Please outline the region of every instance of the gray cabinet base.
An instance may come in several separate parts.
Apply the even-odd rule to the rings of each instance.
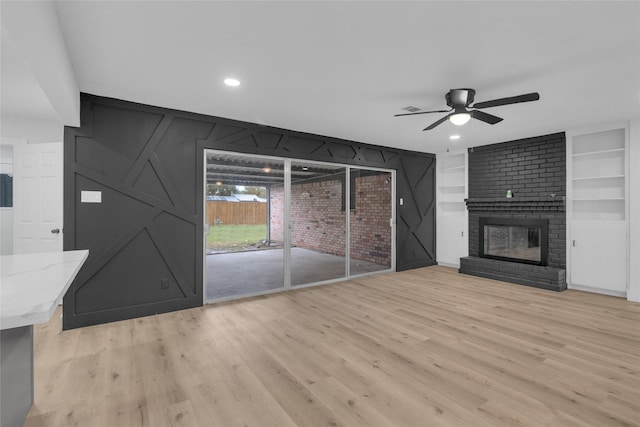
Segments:
[[[33,326],[29,325],[0,331],[1,340],[0,345],[1,360],[0,371],[0,398],[1,402],[0,411],[0,426],[5,427],[22,427],[34,400],[34,375],[33,371],[34,361],[33,332]]]

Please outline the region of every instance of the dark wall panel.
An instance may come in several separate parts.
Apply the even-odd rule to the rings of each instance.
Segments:
[[[65,128],[65,219],[64,250],[90,249],[90,256],[65,297],[63,325],[65,329],[198,306],[202,304],[203,189],[204,148],[393,169],[397,170],[397,248],[396,261],[397,271],[435,264],[435,221],[434,210],[435,156],[225,119],[83,94],[81,98],[81,128]],[[82,190],[102,192],[102,203],[81,203]]]

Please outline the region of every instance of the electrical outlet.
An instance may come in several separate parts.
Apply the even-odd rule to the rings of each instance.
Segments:
[[[169,282],[168,278],[164,278],[160,280],[160,283],[161,289],[165,289],[169,288]]]

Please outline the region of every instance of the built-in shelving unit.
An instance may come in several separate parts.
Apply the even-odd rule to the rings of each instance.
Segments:
[[[465,152],[444,157],[438,159],[438,179],[437,183],[438,195],[438,208],[441,215],[452,216],[465,216],[466,180],[466,161]]]
[[[626,176],[625,169],[625,129],[615,129],[607,131],[574,136],[572,144],[571,158],[572,168],[572,219],[579,220],[625,220],[625,187]]]
[[[465,200],[467,196],[467,153],[465,149],[455,152],[442,154],[437,156],[437,191],[436,195],[437,209],[437,262],[442,265],[459,266],[460,258],[468,255],[468,221]]]
[[[568,256],[568,284],[570,288],[621,296],[625,296],[627,287],[628,245],[627,237],[628,225],[628,208],[627,123],[583,131],[570,132],[568,136],[568,226],[567,240]]]

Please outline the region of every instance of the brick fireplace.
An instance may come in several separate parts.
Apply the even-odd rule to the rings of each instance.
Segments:
[[[460,272],[525,285],[558,291],[566,290],[566,220],[565,216],[566,174],[566,147],[564,133],[550,135],[473,148],[469,148],[469,197],[466,201],[469,214],[469,256],[460,260]],[[509,190],[512,197],[506,197]],[[482,238],[485,232],[490,234]]]

